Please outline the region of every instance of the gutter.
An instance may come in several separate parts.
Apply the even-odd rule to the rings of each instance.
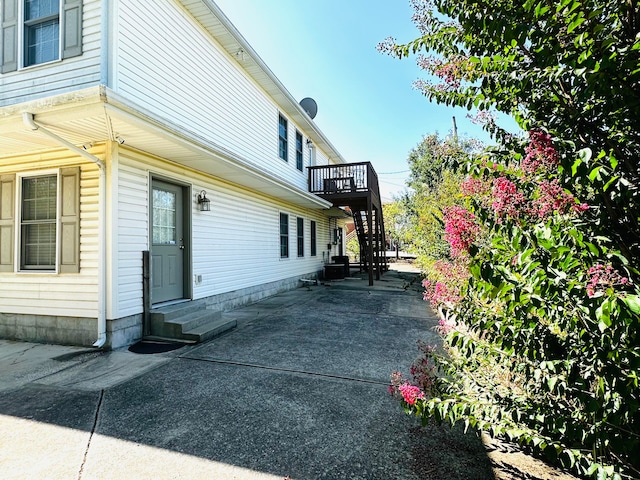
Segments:
[[[24,112],[22,116],[24,124],[33,131],[38,131],[47,136],[66,148],[96,164],[99,168],[99,187],[98,210],[98,248],[99,252],[98,273],[98,289],[99,293],[98,302],[98,338],[92,346],[100,348],[106,343],[106,265],[106,244],[105,240],[106,226],[105,204],[106,202],[106,164],[99,158],[80,148],[35,122],[33,113]]]

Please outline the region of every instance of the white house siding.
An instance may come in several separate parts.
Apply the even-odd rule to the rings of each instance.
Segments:
[[[289,154],[288,163],[278,157],[278,106],[244,71],[236,59],[228,55],[216,41],[182,8],[173,0],[116,0],[117,25],[114,46],[114,91],[191,133],[232,152],[243,161],[278,177],[303,190],[307,188],[306,168],[302,172],[296,168],[295,147],[296,127],[304,136],[304,165],[309,166],[309,150],[306,146],[306,133],[288,117],[288,138]],[[140,18],[153,19],[147,22],[139,22]]]
[[[101,0],[85,0],[83,6],[83,55],[51,63],[35,66],[4,74],[0,74],[0,107],[81,89],[96,85],[100,83],[101,13]]]
[[[40,315],[64,317],[97,318],[97,307],[98,289],[97,284],[98,246],[98,202],[98,171],[95,165],[71,154],[67,151],[55,151],[41,154],[8,158],[3,158],[0,164],[0,174],[44,171],[69,166],[81,165],[80,196],[80,272],[76,274],[32,273],[0,273],[0,314],[13,314]],[[91,153],[103,157],[103,151],[95,148]]]
[[[118,157],[117,188],[117,220],[119,232],[116,249],[120,264],[131,267],[117,271],[117,293],[115,317],[138,314],[142,311],[141,252],[149,248],[148,218],[149,178],[154,175],[180,184],[191,185],[192,225],[192,278],[201,274],[202,282],[197,286],[192,279],[193,297],[199,299],[313,273],[322,269],[323,253],[329,238],[329,223],[320,210],[302,209],[253,192],[249,192],[218,179],[214,179],[158,159],[152,159],[130,151],[121,150]],[[279,212],[289,213],[289,234],[290,256],[286,259],[280,259]],[[305,257],[296,257],[296,215],[305,219]],[[211,202],[211,212],[200,212],[195,197],[203,188]],[[317,256],[310,256],[310,220],[317,222]]]
[[[201,298],[312,273],[322,269],[322,244],[326,245],[328,236],[328,221],[319,211],[301,209],[215,182],[209,186],[201,185],[211,193],[212,203],[211,212],[195,212],[193,219],[194,275],[202,275],[202,285],[195,287],[194,298]],[[280,213],[289,214],[289,258],[280,258],[280,238],[279,223]],[[305,226],[305,256],[297,257],[296,217],[303,217]],[[315,257],[310,256],[310,220],[317,221],[317,253]]]
[[[116,244],[112,249],[114,256],[112,264],[118,266],[117,271],[113,271],[115,290],[113,297],[114,301],[109,312],[109,318],[120,318],[142,312],[142,252],[149,249],[149,215],[148,211],[149,193],[149,176],[148,165],[142,162],[125,159],[121,164],[119,155],[116,165],[113,169],[113,179],[112,204],[115,212],[115,223],[112,227],[112,232],[117,232]]]

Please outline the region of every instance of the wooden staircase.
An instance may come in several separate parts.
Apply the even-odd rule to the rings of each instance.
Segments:
[[[374,255],[382,253],[381,258],[377,259],[381,262],[381,267],[382,271],[388,271],[387,261],[385,252],[386,248],[384,233],[384,229],[380,227],[383,224],[381,219],[375,218],[378,214],[378,210],[372,210],[371,228],[370,227],[366,210],[352,210],[352,212],[355,228],[355,232],[357,236],[360,247],[360,260],[362,268],[366,271],[369,271],[371,261],[367,252],[373,251]],[[371,241],[372,243],[372,249],[368,248]],[[371,236],[369,234],[371,229]]]
[[[369,285],[373,285],[374,271],[376,280],[380,280],[380,273],[387,270],[385,233],[380,192],[377,175],[370,162],[355,163],[308,167],[309,176],[308,180],[309,191],[329,201],[336,207],[348,207],[353,214],[355,226],[357,231],[360,248],[361,261],[369,273]]]
[[[174,339],[187,342],[197,343],[206,341],[236,327],[237,323],[235,320],[226,320],[222,318],[222,312],[207,309],[203,303],[196,301],[192,301],[154,308],[150,312],[150,337],[156,337],[166,339]]]

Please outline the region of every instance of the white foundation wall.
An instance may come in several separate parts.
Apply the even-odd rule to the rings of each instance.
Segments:
[[[150,181],[153,176],[191,187],[191,242],[191,289],[193,299],[200,299],[319,272],[328,256],[323,254],[329,241],[329,222],[320,209],[316,210],[300,208],[241,188],[164,161],[121,148],[117,158],[117,170],[114,174],[113,198],[116,203],[112,230],[119,232],[114,247],[114,262],[116,256],[118,268],[114,275],[115,292],[110,317],[119,318],[142,313],[142,252],[149,249],[149,218],[148,205]],[[280,212],[289,214],[289,258],[280,258]],[[304,219],[304,256],[297,257],[296,217]],[[195,198],[201,190],[206,190],[212,209],[208,212],[200,212]],[[311,240],[310,233],[312,220],[316,222],[317,250],[316,256],[311,256]]]

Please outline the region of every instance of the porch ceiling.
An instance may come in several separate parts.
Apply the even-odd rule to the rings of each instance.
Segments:
[[[162,158],[191,169],[202,172],[249,189],[308,208],[329,208],[331,203],[317,196],[291,186],[283,179],[265,173],[247,164],[234,153],[167,122],[156,118],[139,108],[132,106],[104,87],[96,87],[82,92],[78,92],[46,101],[36,101],[9,107],[0,108],[0,164],[12,157],[54,149],[60,149],[60,145],[45,135],[31,130],[23,123],[22,112],[32,113],[36,122],[73,144],[79,146],[94,143],[123,140],[124,146]]]

